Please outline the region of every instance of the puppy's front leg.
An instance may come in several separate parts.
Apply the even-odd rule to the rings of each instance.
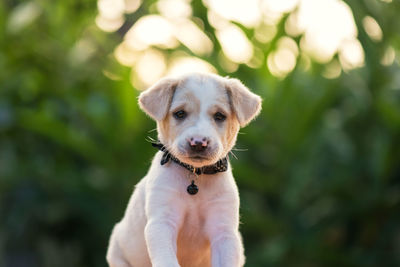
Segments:
[[[230,231],[226,231],[226,232],[219,234],[217,238],[213,238],[211,242],[211,253],[212,267],[240,267],[244,265],[244,260],[243,249],[239,232]]]
[[[177,251],[177,237],[179,226],[183,216],[183,208],[180,206],[179,201],[173,199],[169,196],[164,194],[153,194],[148,198],[147,213],[148,221],[145,230],[145,237],[149,254],[153,267],[180,267],[176,255]]]
[[[212,267],[240,267],[244,265],[245,258],[244,255],[244,250],[240,234],[238,230],[239,215],[238,214],[238,207],[232,209],[232,201],[222,202],[214,206],[214,208],[209,209],[210,214],[206,226],[207,233],[211,244],[211,259]]]

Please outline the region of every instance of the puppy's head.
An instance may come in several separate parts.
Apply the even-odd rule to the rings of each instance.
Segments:
[[[261,111],[261,98],[254,94],[237,79],[230,79],[210,74],[190,74],[177,78],[164,78],[139,96],[140,107],[151,117],[157,121],[158,137],[171,153],[181,161],[197,167],[213,164],[227,155],[234,145],[239,128],[246,125]]]

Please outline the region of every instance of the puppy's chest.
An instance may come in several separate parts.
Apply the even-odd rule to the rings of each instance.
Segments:
[[[201,205],[195,205],[189,202],[181,225],[178,234],[177,242],[178,250],[178,257],[179,261],[182,266],[206,266],[210,265],[204,262],[208,262],[210,253],[210,244],[205,230],[205,226],[207,218],[203,212]],[[191,264],[184,264],[189,263]]]
[[[181,193],[175,198],[182,203],[181,204],[183,215],[178,234],[178,242],[181,241],[184,243],[188,242],[192,244],[204,244],[208,242],[208,239],[206,231],[206,227],[207,221],[211,218],[210,213],[214,205],[218,205],[218,201],[214,200],[219,198],[215,196],[223,197],[224,193],[217,189],[221,185],[217,182],[221,181],[215,176],[213,180],[205,179],[210,177],[202,177],[203,179],[194,180],[198,186],[199,190],[197,194],[191,195],[184,191],[183,188],[189,184],[191,179],[184,179],[180,181]]]
[[[186,203],[184,211],[183,220],[180,227],[179,232],[180,238],[185,239],[200,239],[205,236],[205,232],[206,215],[204,211],[204,206],[197,201],[190,201],[189,199]]]

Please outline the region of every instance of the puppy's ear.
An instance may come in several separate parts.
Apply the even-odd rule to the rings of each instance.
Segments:
[[[261,109],[261,97],[253,93],[237,79],[228,79],[226,82],[226,86],[228,94],[230,98],[232,108],[236,115],[238,120],[241,127],[245,126],[260,113]]]
[[[170,106],[174,92],[178,83],[178,80],[169,78],[164,78],[151,87],[140,94],[139,99],[139,104],[142,110],[146,112],[150,117],[157,121],[162,120],[166,116]]]

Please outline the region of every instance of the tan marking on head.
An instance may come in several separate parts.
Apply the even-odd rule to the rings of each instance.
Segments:
[[[198,98],[189,90],[185,88],[180,87],[179,90],[179,95],[175,97],[170,109],[170,112],[175,112],[179,110],[181,109],[179,108],[187,108],[188,106],[199,107],[201,103],[200,102]]]
[[[179,136],[184,129],[189,127],[195,123],[191,120],[187,120],[177,121],[172,114],[180,110],[184,110],[191,117],[199,112],[200,106],[201,104],[199,100],[189,88],[185,86],[184,80],[180,80],[179,84],[176,89],[173,97],[171,101],[170,109],[167,111],[167,115],[158,124],[158,128],[159,138],[162,143],[167,146],[171,153],[178,154],[177,149],[172,144]]]

